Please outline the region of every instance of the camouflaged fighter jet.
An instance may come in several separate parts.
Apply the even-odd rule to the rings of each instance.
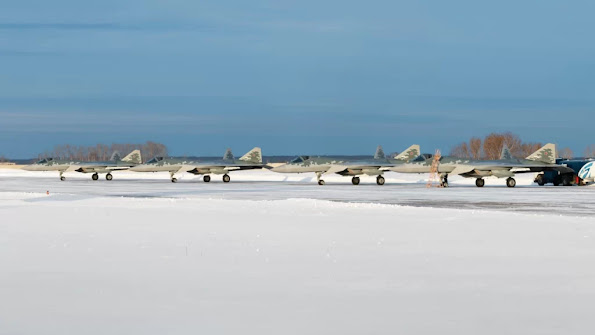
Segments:
[[[392,159],[386,157],[381,146],[378,147],[373,160],[352,160],[321,156],[299,156],[286,164],[271,168],[272,171],[282,173],[316,173],[317,179],[319,185],[324,185],[325,181],[321,178],[323,174],[335,173],[344,176],[352,176],[352,183],[357,186],[360,182],[359,175],[363,175],[378,176],[376,181],[378,185],[383,185],[385,181],[383,174],[388,168],[411,160],[420,155],[420,149],[419,145],[413,145]]]
[[[142,163],[141,154],[140,150],[135,150],[121,159],[116,151],[108,162],[84,162],[68,160],[63,160],[51,158],[45,158],[31,165],[26,166],[22,169],[30,171],[59,171],[60,180],[65,181],[64,173],[74,171],[84,173],[93,173],[92,179],[97,181],[99,177],[98,173],[106,173],[106,180],[110,181],[114,178],[110,172],[122,170],[127,170],[134,166]]]
[[[263,168],[261,148],[255,147],[239,159],[235,159],[230,149],[227,149],[222,159],[213,161],[190,160],[185,158],[174,158],[156,157],[144,164],[136,166],[129,170],[139,172],[170,172],[171,182],[177,182],[176,173],[186,172],[196,175],[204,175],[203,182],[210,182],[211,178],[210,174],[223,174],[223,182],[229,182],[230,178],[228,172],[238,170],[259,169]]]
[[[538,172],[547,171],[558,171],[562,173],[573,172],[570,168],[556,164],[556,148],[554,144],[549,143],[525,159],[517,159],[513,158],[508,148],[504,146],[500,159],[491,161],[481,160],[472,160],[446,156],[439,158],[437,166],[437,172],[441,174],[441,185],[445,187],[448,186],[448,175],[453,174],[462,176],[466,178],[476,178],[476,187],[483,187],[485,183],[483,177],[493,176],[500,178],[507,178],[506,183],[507,187],[516,187],[516,182],[513,176],[518,173]],[[390,168],[391,171],[406,173],[430,173],[434,158],[432,155],[423,155],[405,164],[401,164]]]

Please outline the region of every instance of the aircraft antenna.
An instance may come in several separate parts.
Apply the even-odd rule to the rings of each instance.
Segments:
[[[439,176],[438,171],[439,163],[441,156],[441,152],[437,149],[433,157],[433,159],[431,167],[430,174],[427,184],[427,188],[437,187],[441,187],[440,177]]]

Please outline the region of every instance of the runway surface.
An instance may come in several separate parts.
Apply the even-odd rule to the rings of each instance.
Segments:
[[[427,188],[423,175],[408,175],[389,173],[385,175],[387,182],[384,186],[376,186],[374,177],[362,177],[362,185],[352,185],[349,177],[333,176],[326,177],[327,185],[319,186],[312,175],[280,174],[267,171],[245,171],[233,173],[231,183],[222,183],[220,176],[213,176],[211,183],[204,183],[201,178],[190,175],[182,176],[177,183],[170,183],[168,173],[147,174],[133,173],[114,174],[114,180],[108,182],[102,177],[97,181],[91,180],[90,175],[76,173],[68,174],[67,181],[59,181],[56,172],[31,172],[7,170],[0,172],[0,192],[50,193],[55,201],[60,198],[71,200],[99,197],[202,199],[259,200],[311,199],[356,203],[371,203],[407,206],[533,213],[542,215],[595,216],[595,187],[538,186],[532,182],[534,174],[518,175],[516,188],[506,188],[503,179],[488,178],[484,188],[474,187],[474,179],[450,177],[450,188]]]

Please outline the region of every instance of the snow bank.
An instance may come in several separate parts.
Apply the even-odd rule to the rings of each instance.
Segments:
[[[311,199],[237,200],[196,198],[84,197],[75,184],[68,193],[4,193],[0,205],[0,334],[438,334],[591,334],[595,275],[595,227],[592,217],[561,220],[557,216],[338,202]]]

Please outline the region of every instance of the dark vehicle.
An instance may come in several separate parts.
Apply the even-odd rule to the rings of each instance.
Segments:
[[[537,175],[534,182],[541,186],[551,183],[555,186],[563,185],[564,186],[578,185],[582,185],[582,180],[578,177],[578,173],[584,165],[594,160],[593,158],[589,159],[564,159],[560,158],[556,159],[556,163],[571,168],[575,172],[561,174],[556,171],[546,171]]]

